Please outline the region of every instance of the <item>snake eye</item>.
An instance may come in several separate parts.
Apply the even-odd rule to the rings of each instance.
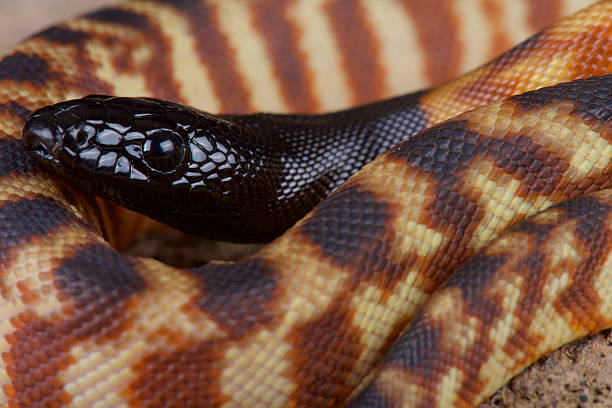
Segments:
[[[160,130],[149,135],[145,141],[143,147],[143,157],[148,166],[155,170],[162,172],[169,172],[175,169],[180,163],[183,157],[183,148],[180,137],[176,133],[166,130]]]

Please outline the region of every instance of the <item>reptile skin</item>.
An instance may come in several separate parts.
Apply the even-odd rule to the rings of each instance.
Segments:
[[[131,98],[94,95],[45,107],[33,112],[23,131],[24,144],[36,154],[43,166],[61,174],[83,190],[99,194],[116,203],[149,216],[185,232],[220,240],[236,242],[267,242],[280,235],[364,165],[393,146],[423,129],[427,122],[419,106],[420,92],[336,112],[318,115],[273,114],[227,115],[216,116],[171,102],[147,98]],[[162,159],[152,150],[160,143],[171,143],[173,153]]]
[[[571,340],[612,326],[610,236],[612,224],[610,205],[612,79],[608,76],[572,82],[495,102],[439,124],[390,150],[361,170],[288,231],[252,257],[236,263],[215,262],[198,268],[176,269],[151,259],[126,257],[107,245],[115,230],[106,209],[40,169],[18,140],[28,114],[41,106],[94,93],[109,93],[122,86],[125,94],[148,94],[198,105],[187,88],[169,79],[164,67],[185,70],[194,38],[203,33],[187,23],[215,9],[220,17],[236,4],[134,1],[53,27],[18,46],[0,61],[0,136],[0,285],[4,302],[0,306],[2,402],[9,406],[313,406],[474,406],[537,357]],[[482,68],[431,90],[418,104],[431,124],[492,100],[533,89],[611,72],[612,2],[607,1],[568,17]],[[150,62],[160,57],[160,39],[174,51],[163,64]]]

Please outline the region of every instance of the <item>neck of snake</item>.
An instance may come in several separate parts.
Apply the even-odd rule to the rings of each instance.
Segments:
[[[283,198],[297,196],[291,190],[292,181],[298,182],[323,198],[329,194],[366,164],[395,145],[409,138],[425,128],[428,124],[425,114],[418,107],[421,91],[383,101],[331,113],[318,115],[306,114],[282,114],[260,113],[245,115],[222,115],[221,118],[234,122],[245,129],[250,141],[241,140],[248,148],[258,151],[256,159],[267,164],[265,177],[278,180],[279,185],[278,196]]]
[[[258,231],[270,230],[270,238],[288,228],[365,165],[390,148],[424,129],[428,124],[425,116],[418,106],[422,91],[354,108],[320,115],[259,113],[246,115],[221,115],[221,118],[235,123],[244,130],[240,146],[255,153],[248,163],[259,181],[253,181],[251,185],[255,191],[244,191],[244,196],[255,193],[268,198],[263,201],[254,222]],[[261,217],[262,211],[267,213],[265,217]]]

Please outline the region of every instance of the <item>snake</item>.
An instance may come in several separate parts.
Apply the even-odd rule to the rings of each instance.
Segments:
[[[6,406],[424,406],[474,406],[536,358],[572,340],[612,326],[610,233],[612,197],[610,193],[612,92],[611,62],[612,2],[602,1],[559,21],[484,66],[423,93],[418,102],[429,127],[371,161],[278,238],[252,256],[237,262],[214,262],[195,268],[176,268],[149,258],[128,257],[111,246],[116,232],[109,208],[42,169],[21,143],[21,130],[31,113],[42,106],[92,94],[113,94],[114,87],[184,103],[190,88],[173,83],[170,69],[189,69],[195,36],[213,40],[213,46],[228,40],[221,28],[189,21],[223,15],[244,12],[242,2],[130,1],[49,28],[17,46],[0,61],[0,126],[0,243],[2,399]],[[349,7],[349,22],[364,14]],[[160,51],[160,44],[170,44],[170,56]]]
[[[168,101],[149,98],[124,98],[99,95],[59,103],[33,112],[23,131],[24,143],[40,157],[42,164],[68,177],[85,191],[92,190],[112,201],[188,233],[225,241],[254,243],[271,241],[300,219],[318,203],[364,165],[406,138],[423,129],[426,123],[418,109],[419,92],[337,112],[317,115],[275,114],[214,115]]]

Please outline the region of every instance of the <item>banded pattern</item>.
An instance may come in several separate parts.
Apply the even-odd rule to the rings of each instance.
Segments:
[[[612,277],[610,270],[611,255],[608,235],[612,224],[610,189],[563,202],[515,226],[462,266],[430,299],[386,356],[376,378],[350,407],[390,406],[470,406],[495,390],[497,383],[492,384],[490,378],[510,378],[519,366],[534,361],[537,357],[574,339],[610,326],[612,307],[604,282]]]
[[[510,3],[500,0],[439,1],[426,7],[413,0],[360,0],[346,4],[336,0],[284,0],[272,2],[202,1],[180,1],[179,9],[169,6],[173,1],[159,1],[156,7],[120,6],[144,15],[151,22],[146,31],[166,45],[158,45],[155,62],[147,66],[156,66],[170,75],[180,88],[175,95],[155,89],[154,81],[138,90],[135,83],[126,88],[136,95],[153,94],[195,104],[212,112],[241,112],[251,110],[285,111],[289,110],[326,111],[409,92],[448,80],[481,64],[542,28],[590,3],[595,0],[547,0],[535,2],[523,0]],[[115,61],[124,60],[123,74],[131,68],[143,73],[145,65],[131,63],[131,57],[117,50]],[[359,88],[365,86],[362,75],[380,77],[379,84],[366,98],[358,96],[369,93]],[[363,40],[341,45],[350,34],[347,30],[357,31]],[[69,35],[61,39],[58,29],[49,34],[54,43],[71,42]],[[124,85],[108,75],[107,87]],[[189,41],[174,41],[178,34]],[[200,81],[189,81],[184,78],[204,78]],[[150,60],[144,52],[140,58]],[[348,20],[353,15],[361,18]],[[273,57],[274,52],[283,58]],[[348,72],[357,69],[362,72]]]
[[[134,1],[53,27],[17,47],[0,62],[0,284],[3,302],[0,306],[1,401],[10,406],[189,406],[332,406],[351,400],[354,405],[392,406],[411,401],[422,406],[473,405],[540,354],[573,338],[611,325],[609,253],[607,249],[609,190],[590,196],[582,195],[610,186],[612,77],[608,76],[563,85],[496,102],[439,125],[402,144],[371,163],[278,240],[244,261],[186,269],[173,268],[150,259],[125,257],[109,247],[103,237],[113,238],[112,224],[104,223],[106,210],[38,170],[17,140],[26,115],[37,106],[90,93],[154,94],[182,101],[215,101],[222,83],[210,79],[214,70],[204,69],[207,52],[191,53],[199,38],[227,30],[219,17],[222,7],[239,8],[242,3]],[[610,72],[612,49],[605,40],[611,36],[612,1],[600,3],[561,22],[479,70],[429,92],[420,105],[432,123],[491,99],[544,85]],[[563,203],[505,233],[476,257],[468,259],[509,226],[556,203]],[[416,316],[408,331],[403,329],[432,292],[456,269],[460,269]],[[198,32],[189,22],[195,15],[219,21]],[[188,87],[178,77],[189,72],[206,80]],[[389,351],[377,370],[370,369]],[[526,318],[524,310],[542,310]],[[247,85],[252,99],[257,86]]]
[[[506,93],[501,83],[493,88],[501,93],[485,92],[480,98],[478,89],[454,90],[446,106],[430,106],[440,100],[435,91],[424,94],[419,92],[348,110],[321,115],[280,115],[268,114],[251,116],[227,115],[222,116],[237,125],[222,131],[212,126],[212,122],[195,121],[192,113],[180,119],[182,137],[186,142],[195,136],[190,129],[202,127],[212,140],[207,155],[201,153],[199,159],[186,157],[182,164],[160,177],[150,173],[148,166],[128,152],[126,157],[99,145],[81,144],[69,153],[58,149],[43,154],[43,163],[69,177],[73,185],[96,191],[105,198],[152,217],[173,227],[214,239],[242,242],[267,242],[279,235],[301,218],[314,206],[364,165],[393,146],[442,118],[439,114],[449,115],[488,101],[492,97],[501,97]],[[57,122],[60,127],[76,126],[76,117],[104,115],[108,121],[130,123],[130,139],[143,120],[129,118],[126,111],[136,115],[134,100],[112,99],[105,101],[98,97],[61,103],[51,110],[47,108],[32,113],[36,119],[27,125],[29,129],[40,128],[42,123]],[[177,108],[172,105],[140,101],[137,105],[151,113]],[[521,56],[509,54],[497,62],[496,72],[505,72],[505,67],[521,62]],[[141,190],[146,186],[121,175],[136,173],[140,179],[148,178],[149,197]],[[26,130],[24,136],[27,145],[32,148],[31,141],[40,140],[32,137],[33,133]],[[148,116],[144,121],[148,127],[156,127],[156,116]],[[91,123],[88,129],[102,132],[102,125]],[[513,78],[488,78],[486,82],[507,81]],[[74,166],[74,153],[84,158]],[[522,91],[521,85],[530,85],[518,78],[518,91]],[[353,12],[346,12],[350,20],[358,18]],[[68,137],[64,137],[64,146],[70,145]],[[226,157],[227,151],[233,151],[233,158]],[[108,113],[95,113],[104,107]],[[361,36],[359,42],[363,43],[368,36]],[[533,40],[525,48],[534,47]],[[257,140],[255,147],[248,141]],[[152,76],[151,80],[157,82],[159,78]],[[37,148],[45,144],[35,143]],[[371,78],[368,83],[377,82]]]

